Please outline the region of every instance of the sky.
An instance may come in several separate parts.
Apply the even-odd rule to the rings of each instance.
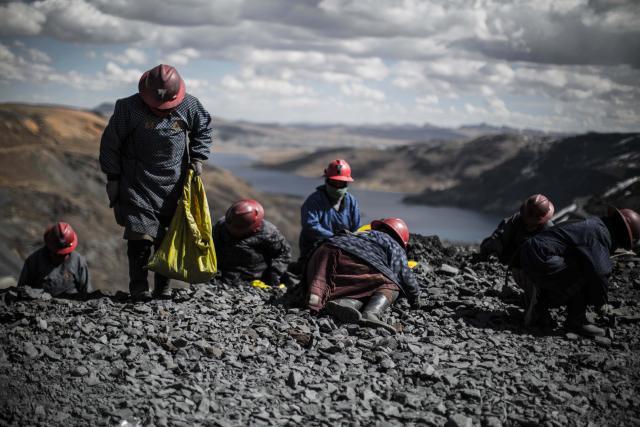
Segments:
[[[214,117],[278,123],[428,124],[451,127],[480,123],[567,132],[640,131],[640,1],[636,0],[223,0],[68,0],[0,1],[0,101],[59,104],[88,108],[134,94],[141,74],[161,62],[175,66],[185,81],[188,92],[198,97]]]

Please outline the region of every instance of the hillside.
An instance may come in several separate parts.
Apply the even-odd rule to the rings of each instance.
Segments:
[[[99,169],[98,160],[99,139],[106,123],[104,118],[94,113],[64,108],[6,104],[0,104],[0,276],[18,276],[25,257],[41,245],[42,233],[48,224],[61,220],[71,223],[79,234],[79,251],[86,256],[96,285],[101,289],[126,290],[128,281],[125,242],[122,238],[122,229],[115,224],[112,212],[108,207],[104,189],[105,179]],[[203,174],[213,218],[219,218],[231,202],[243,197],[251,197],[261,200],[265,206],[267,218],[279,226],[288,239],[295,244],[299,230],[297,208],[301,202],[291,198],[267,196],[256,191],[243,181],[224,170],[208,167]]]
[[[433,141],[388,148],[384,150],[376,149],[331,148],[281,161],[266,161],[263,166],[290,171],[305,176],[317,176],[331,159],[344,158],[349,161],[357,185],[373,189],[417,193],[407,198],[408,202],[434,205],[455,206],[493,213],[504,214],[515,210],[526,196],[538,192],[548,194],[559,208],[572,203],[574,199],[602,193],[619,182],[640,175],[640,134],[603,134],[589,133],[559,139],[518,134],[489,135],[462,141]]]

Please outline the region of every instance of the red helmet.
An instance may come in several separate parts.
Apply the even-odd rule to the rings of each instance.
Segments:
[[[242,237],[256,232],[262,227],[264,216],[264,208],[258,201],[251,199],[243,199],[236,202],[230,206],[225,215],[225,224],[230,233],[235,237]]]
[[[529,225],[542,225],[549,221],[553,216],[555,211],[554,206],[548,198],[541,194],[534,194],[526,199],[522,204],[520,208],[520,214],[525,223]]]
[[[76,249],[78,241],[77,235],[69,224],[64,222],[59,222],[48,227],[44,234],[44,241],[47,248],[52,252],[58,255],[65,255],[71,253]]]
[[[640,238],[640,215],[632,209],[621,209],[619,210],[612,206],[610,206],[608,212],[608,216],[614,218],[618,223],[621,230],[624,230],[621,237],[622,239],[621,243],[623,247],[629,249],[633,248],[634,243],[638,242]]]
[[[161,64],[143,73],[139,82],[139,94],[147,105],[152,108],[164,110],[174,108],[182,102],[185,96],[185,84],[175,68],[169,65]]]
[[[409,241],[410,235],[408,227],[404,220],[397,218],[385,218],[387,219],[376,220],[372,221],[371,225],[371,229],[386,232],[391,231],[393,236],[399,239],[405,249]]]
[[[324,171],[324,175],[326,178],[338,181],[343,181],[352,182],[351,171],[350,165],[343,159],[338,159],[329,163],[328,167]]]

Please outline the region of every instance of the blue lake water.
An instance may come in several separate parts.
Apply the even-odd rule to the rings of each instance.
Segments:
[[[453,207],[435,207],[423,205],[413,205],[402,203],[404,193],[383,192],[359,189],[356,182],[350,187],[350,191],[358,199],[364,224],[374,219],[389,217],[400,217],[406,221],[411,232],[426,235],[434,234],[445,240],[461,242],[478,242],[494,230],[500,219],[496,216]],[[255,188],[266,193],[285,194],[305,198],[314,191],[317,186],[323,184],[323,179],[320,175],[316,178],[301,177],[293,174],[275,170],[255,167],[256,159],[242,154],[220,153],[213,153],[211,163],[227,170],[251,184]]]

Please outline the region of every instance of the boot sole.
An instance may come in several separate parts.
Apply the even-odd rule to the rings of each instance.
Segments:
[[[325,311],[333,317],[340,321],[344,323],[357,323],[361,321],[361,313],[357,310],[355,308],[343,306],[332,301],[329,301],[325,307]]]
[[[390,332],[395,334],[397,331],[394,327],[385,322],[377,320],[365,319],[364,318],[358,323],[362,326],[370,327],[375,328],[381,328],[385,329]]]

